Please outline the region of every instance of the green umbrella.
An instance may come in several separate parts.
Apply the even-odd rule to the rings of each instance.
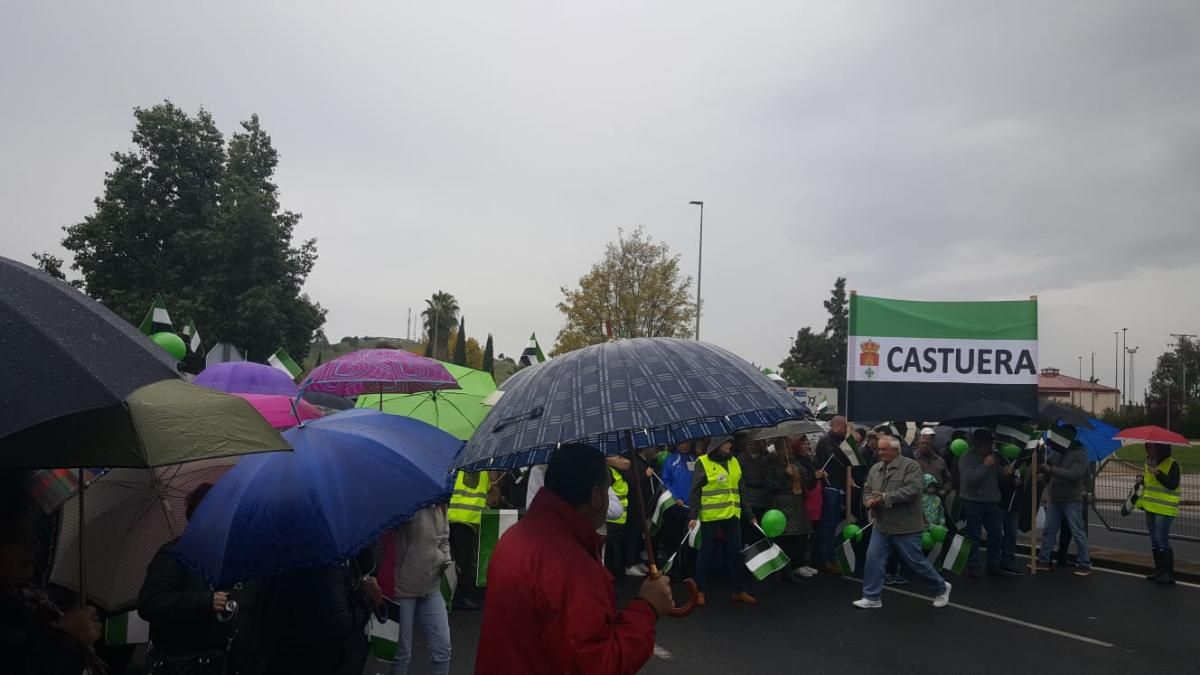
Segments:
[[[469,439],[490,409],[483,404],[484,399],[497,390],[494,379],[490,373],[450,363],[441,362],[459,384],[459,388],[404,394],[366,394],[358,396],[357,407],[377,408],[386,413],[411,417],[428,423],[462,440]]]
[[[149,468],[197,460],[291,448],[251,405],[241,398],[177,380],[164,380],[133,390],[122,405],[82,412],[45,422],[0,439],[0,470],[60,467]]]

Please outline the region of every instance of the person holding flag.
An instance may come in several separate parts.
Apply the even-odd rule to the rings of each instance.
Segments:
[[[816,444],[816,462],[827,475],[824,481],[821,519],[816,532],[816,539],[813,551],[813,565],[821,572],[829,574],[841,574],[836,561],[834,546],[834,533],[843,516],[846,476],[850,460],[841,448],[848,432],[847,419],[843,416],[835,416],[830,422],[830,430]]]
[[[935,596],[933,606],[939,608],[948,605],[952,586],[938,573],[922,551],[921,538],[924,526],[921,497],[925,489],[923,473],[915,460],[900,456],[900,440],[889,435],[880,435],[878,451],[880,461],[871,468],[864,491],[863,507],[871,514],[873,527],[864,572],[863,597],[851,604],[862,609],[882,608],[881,594],[884,586],[888,558],[893,550],[911,570],[928,584]]]
[[[746,569],[741,556],[742,541],[740,521],[747,519],[757,525],[749,509],[742,507],[746,490],[739,461],[731,453],[733,441],[731,436],[718,436],[709,440],[708,453],[699,459],[689,497],[691,519],[689,529],[694,528],[698,522],[700,526],[701,545],[695,580],[699,589],[696,606],[705,606],[707,582],[720,543],[716,534],[722,531],[724,538],[726,567],[730,573],[734,602],[752,605],[757,604],[757,600],[744,591],[742,584]]]
[[[664,492],[673,499],[673,504],[661,515],[660,544],[658,551],[668,559],[682,551],[688,551],[687,547],[681,547],[680,542],[687,530],[688,522],[690,518],[688,501],[697,461],[693,448],[694,441],[686,441],[677,444],[675,450],[668,456],[661,469]],[[680,569],[687,578],[694,565],[693,556],[685,553],[680,560]]]

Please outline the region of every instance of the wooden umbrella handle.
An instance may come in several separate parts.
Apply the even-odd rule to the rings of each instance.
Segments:
[[[689,597],[686,603],[682,606],[674,607],[668,611],[668,615],[674,618],[682,618],[688,616],[693,610],[698,597],[698,587],[693,579],[689,578],[681,582],[687,586]],[[648,575],[651,580],[656,579],[662,576],[657,567],[652,565]]]

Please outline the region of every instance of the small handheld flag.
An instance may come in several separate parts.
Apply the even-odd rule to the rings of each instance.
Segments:
[[[658,498],[650,519],[650,526],[652,533],[656,534],[661,528],[663,524],[665,513],[675,504],[675,500],[673,496],[669,491],[664,489]]]
[[[268,360],[268,365],[278,369],[288,374],[293,380],[302,373],[302,370],[288,354],[283,348],[279,348]]]
[[[847,539],[839,548],[837,553],[838,563],[842,575],[847,576],[853,576],[857,567],[857,557],[853,546],[854,542],[853,539]]]
[[[764,538],[744,548],[742,553],[746,566],[756,579],[761,581],[777,571],[786,567],[790,560],[778,545],[769,540]]]
[[[187,342],[190,353],[202,353],[202,345],[201,338],[195,325],[194,320],[191,320],[181,331],[181,335]]]
[[[146,335],[150,335],[161,332],[173,332],[174,330],[170,317],[161,296],[157,296],[153,302],[147,314],[139,326],[139,330]]]
[[[476,585],[480,587],[486,586],[487,580],[487,571],[493,551],[504,532],[518,521],[518,512],[514,509],[495,510],[491,509],[486,509],[482,512],[479,533],[478,560]]]
[[[962,535],[956,535],[947,550],[945,559],[942,565],[942,569],[947,570],[960,575],[966,570],[970,555],[972,543]]]
[[[535,333],[531,333],[529,340],[518,361],[518,365],[523,367],[540,363],[545,361],[546,359],[538,342]]]
[[[149,623],[140,617],[135,609],[127,612],[111,616],[104,623],[104,638],[107,645],[129,645],[149,643]]]
[[[685,537],[685,540],[692,549],[699,550],[701,547],[701,528],[698,522],[697,525],[688,531]]]
[[[852,435],[847,437],[840,446],[840,450],[845,456],[851,466],[862,466],[864,461],[859,451],[857,442]]]

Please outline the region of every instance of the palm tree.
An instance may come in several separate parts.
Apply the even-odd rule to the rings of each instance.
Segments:
[[[456,299],[450,294],[440,290],[430,298],[426,300],[427,307],[421,313],[427,340],[433,347],[432,351],[433,357],[442,360],[449,360],[448,339],[451,332],[457,327],[460,309]]]

